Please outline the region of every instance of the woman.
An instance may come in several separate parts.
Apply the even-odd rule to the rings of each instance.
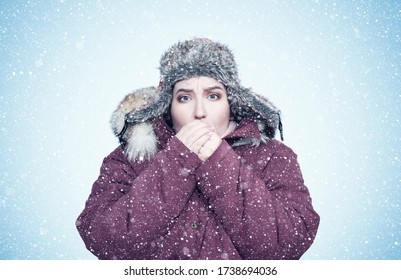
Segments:
[[[225,45],[205,39],[194,39],[174,44],[162,57],[160,63],[161,81],[158,88],[145,88],[128,95],[113,114],[111,122],[114,133],[119,137],[121,145],[105,158],[98,178],[94,184],[84,210],[78,218],[77,227],[88,249],[100,259],[299,259],[311,245],[315,237],[319,222],[319,215],[313,209],[309,193],[304,184],[295,152],[274,138],[277,129],[282,133],[279,111],[266,99],[243,87],[240,83],[233,55]]]

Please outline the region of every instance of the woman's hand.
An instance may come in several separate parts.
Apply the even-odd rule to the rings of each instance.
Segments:
[[[222,140],[220,136],[215,132],[213,131],[208,141],[199,149],[198,156],[202,161],[205,161],[215,152],[222,142]]]
[[[221,143],[222,141],[219,135],[215,131],[214,127],[200,120],[195,120],[182,127],[176,136],[185,146],[193,152],[197,154],[199,158],[203,161],[205,161],[211,156]]]

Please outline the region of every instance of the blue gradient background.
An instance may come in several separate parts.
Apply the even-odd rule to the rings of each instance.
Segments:
[[[298,154],[305,181],[310,190],[315,207],[321,216],[321,225],[315,242],[302,259],[401,259],[401,123],[401,5],[399,1],[152,1],[73,1],[0,1],[0,146],[0,259],[95,259],[84,246],[75,228],[75,219],[83,208],[93,182],[97,177],[102,160],[118,144],[108,124],[111,113],[125,94],[137,88],[158,84],[158,61],[163,51],[179,40],[195,37],[206,37],[228,44],[236,56],[243,84],[270,98],[283,112],[285,142]]]

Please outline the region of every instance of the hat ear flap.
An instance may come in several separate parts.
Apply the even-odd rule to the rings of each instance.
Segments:
[[[120,102],[115,110],[112,114],[110,121],[111,126],[114,134],[117,136],[121,134],[123,130],[126,130],[126,117],[127,115],[140,110],[154,103],[158,96],[156,92],[156,87],[148,87],[146,88],[142,88],[135,91],[125,96],[121,102]]]
[[[157,153],[157,138],[152,123],[146,121],[152,116],[142,117],[143,112],[149,107],[152,108],[158,101],[159,92],[153,87],[148,87],[137,90],[127,95],[120,103],[117,108],[113,113],[110,121],[113,132],[119,139],[122,148],[128,159],[129,160],[149,160]],[[131,122],[128,120],[129,116],[134,116]]]
[[[250,118],[256,121],[265,123],[264,130],[262,131],[266,136],[270,138],[274,138],[276,130],[279,129],[280,131],[281,137],[283,140],[282,131],[282,127],[280,115],[280,112],[268,99],[257,94],[250,89],[239,86],[235,89],[229,88],[227,92],[229,96],[228,100],[229,99],[232,116],[234,117],[234,120],[238,122],[245,118]]]
[[[156,101],[150,104],[144,108],[132,111],[126,114],[125,119],[126,122],[131,123],[139,123],[147,121],[147,120],[162,116],[166,111],[168,109],[171,102],[172,96],[171,94],[162,92],[156,100]]]

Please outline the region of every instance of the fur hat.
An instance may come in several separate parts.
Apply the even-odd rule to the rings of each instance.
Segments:
[[[230,106],[231,116],[238,123],[245,118],[250,118],[258,122],[262,135],[268,138],[274,138],[276,130],[280,130],[281,139],[283,140],[280,112],[268,99],[253,92],[250,88],[246,88],[241,85],[236,64],[233,53],[223,44],[206,39],[195,39],[179,42],[170,47],[162,56],[160,60],[160,71],[161,79],[158,88],[148,88],[144,90],[154,97],[144,106],[135,106],[128,110],[124,111],[124,120],[121,129],[114,130],[115,134],[119,137],[120,142],[126,142],[127,135],[124,136],[130,126],[137,125],[158,117],[168,117],[172,98],[174,84],[178,81],[194,77],[205,76],[213,78],[225,85]],[[144,93],[140,91],[135,94],[141,95]]]

